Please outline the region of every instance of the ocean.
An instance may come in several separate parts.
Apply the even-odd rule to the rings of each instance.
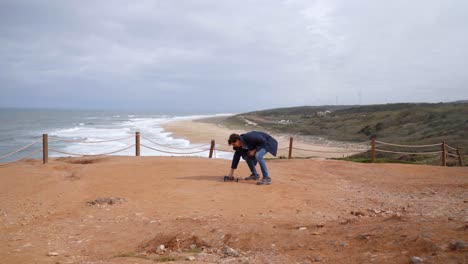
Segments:
[[[16,160],[38,151],[40,152],[31,156],[31,158],[42,159],[42,134],[48,134],[49,140],[49,157],[75,156],[73,154],[93,155],[112,152],[122,149],[129,148],[113,155],[135,156],[135,150],[135,132],[141,132],[141,143],[152,148],[141,147],[141,156],[195,156],[208,157],[209,141],[205,144],[192,144],[189,140],[172,137],[170,132],[165,131],[160,125],[174,120],[195,119],[227,114],[192,115],[188,114],[162,114],[138,111],[105,111],[71,110],[19,109],[9,109],[0,109],[0,164]],[[232,159],[232,153],[216,151],[216,158]],[[6,157],[2,157],[37,140],[39,141],[26,149]],[[114,142],[108,140],[120,139]]]

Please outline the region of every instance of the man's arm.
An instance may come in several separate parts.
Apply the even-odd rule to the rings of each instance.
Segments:
[[[234,174],[234,170],[238,168],[237,167],[239,163],[241,155],[241,151],[240,150],[236,150],[234,154],[231,166],[231,171],[230,171],[228,176],[231,176],[231,178]]]
[[[254,157],[256,153],[256,149],[254,149],[249,151],[248,150],[248,154],[250,157]]]

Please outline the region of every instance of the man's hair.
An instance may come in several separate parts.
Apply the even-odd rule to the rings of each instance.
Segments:
[[[228,140],[228,144],[230,145],[237,141],[238,140],[240,140],[240,136],[238,134],[232,133],[234,134],[231,134]]]

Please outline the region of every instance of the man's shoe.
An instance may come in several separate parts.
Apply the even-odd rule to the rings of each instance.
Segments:
[[[271,182],[271,178],[264,178],[266,177],[262,178],[262,180],[257,182],[256,184],[259,185],[267,185],[271,184],[272,180]]]
[[[245,178],[245,180],[258,180],[259,179],[259,175],[257,174],[251,174],[250,176]]]

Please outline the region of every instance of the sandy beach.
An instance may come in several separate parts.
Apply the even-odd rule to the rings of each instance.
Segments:
[[[361,151],[370,148],[369,144],[359,144],[347,142],[340,142],[327,140],[316,137],[284,134],[276,134],[271,134],[276,138],[279,144],[277,157],[288,157],[289,145],[290,136],[294,139],[293,144],[294,148],[303,149],[301,150],[293,150],[292,156],[301,158],[306,157],[319,158],[337,158],[344,157],[361,152]],[[262,130],[261,128],[252,126],[247,126],[241,129],[240,128],[232,130],[222,125],[214,119],[198,119],[196,120],[184,120],[169,122],[163,125],[164,130],[171,133],[175,138],[184,138],[195,144],[209,143],[211,140],[215,140],[218,150],[227,151],[233,151],[227,143],[227,139],[231,133],[236,133],[240,134],[254,130]],[[266,158],[274,158],[270,155],[267,155]]]

